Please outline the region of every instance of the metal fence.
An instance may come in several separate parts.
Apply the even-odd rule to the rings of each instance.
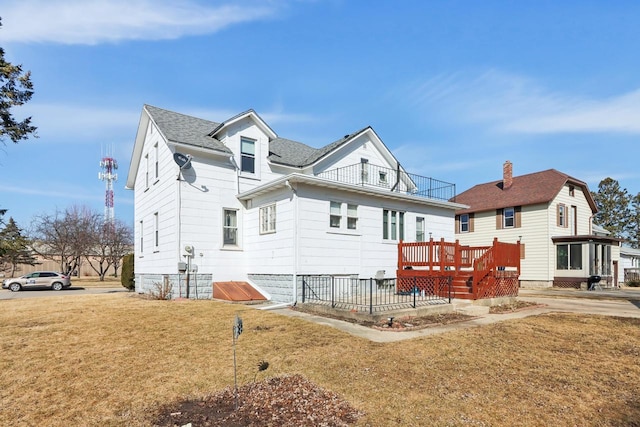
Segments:
[[[451,303],[451,276],[419,277],[419,285],[413,286],[407,286],[407,278],[402,279],[402,286],[398,288],[398,280],[394,278],[375,279],[377,278],[362,279],[353,277],[319,276],[302,276],[302,302],[329,305],[333,308],[352,310],[371,314],[379,312],[430,305]]]

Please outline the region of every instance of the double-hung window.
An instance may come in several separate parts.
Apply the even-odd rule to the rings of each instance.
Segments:
[[[460,226],[460,231],[461,233],[465,233],[470,231],[470,215],[468,214],[461,214],[459,218]]]
[[[139,239],[140,245],[140,254],[143,254],[144,252],[144,223],[142,219],[139,223],[139,233],[140,241]]]
[[[513,207],[509,207],[504,209],[504,220],[503,227],[506,228],[511,228],[515,227],[515,210]]]
[[[237,210],[233,209],[224,209],[223,214],[223,245],[238,245],[237,234],[238,229],[237,222]]]
[[[150,167],[149,160],[149,156],[147,153],[145,156],[145,188],[149,188],[149,171]]]
[[[330,227],[335,228],[340,228],[341,224],[342,214],[342,204],[339,202],[330,201]]]
[[[423,217],[417,217],[416,220],[416,242],[424,242],[425,240],[425,218]]]
[[[158,212],[154,213],[154,246],[157,251],[159,244],[159,219]]]
[[[255,173],[255,141],[244,137],[241,137],[241,171],[249,173]]]
[[[266,206],[261,207],[259,211],[260,221],[260,234],[276,233],[276,204],[271,204]]]
[[[567,227],[567,212],[566,205],[562,204],[558,204],[557,213],[557,225],[560,227]]]
[[[358,218],[357,211],[358,206],[353,204],[347,204],[347,228],[351,230],[355,230],[357,227],[357,222]]]
[[[404,240],[404,212],[397,211],[393,210],[383,209],[383,240]]]
[[[157,181],[159,178],[159,151],[158,144],[157,142],[154,146],[154,179]]]

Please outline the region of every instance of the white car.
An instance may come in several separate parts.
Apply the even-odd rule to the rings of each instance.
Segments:
[[[41,271],[37,272],[33,272],[17,278],[4,279],[2,283],[2,288],[17,292],[24,288],[33,287],[46,287],[58,291],[71,286],[71,281],[70,276],[61,273],[48,271]]]

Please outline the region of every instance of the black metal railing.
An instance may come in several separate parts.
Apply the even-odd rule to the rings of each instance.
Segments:
[[[409,173],[399,166],[395,169],[392,169],[367,163],[360,163],[326,171],[318,174],[318,177],[348,184],[388,189],[390,191],[411,195],[441,200],[450,200],[456,196],[455,184],[442,181],[431,178]]]
[[[404,278],[400,281],[394,278],[378,279],[374,278],[364,279],[347,277],[325,276],[308,276],[301,276],[302,284],[302,303],[317,303],[329,305],[333,308],[372,313],[429,305],[451,303],[451,276],[419,277],[412,281],[408,278]]]

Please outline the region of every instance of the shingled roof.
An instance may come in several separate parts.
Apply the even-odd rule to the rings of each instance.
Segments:
[[[523,206],[550,202],[557,196],[564,186],[568,183],[581,188],[593,212],[597,211],[595,203],[589,191],[587,184],[581,181],[554,169],[513,177],[511,186],[503,190],[503,180],[495,181],[477,185],[457,195],[451,201],[469,206],[469,208],[456,211],[456,214],[472,213],[517,206]]]
[[[171,142],[189,145],[221,152],[231,154],[231,152],[223,143],[216,139],[208,136],[211,131],[220,125],[218,123],[198,118],[148,105],[143,106],[149,114],[161,133]]]
[[[206,120],[148,105],[144,107],[158,127],[160,131],[169,141],[209,149],[220,152],[231,154],[230,150],[219,140],[211,136],[222,127],[225,122],[220,123]],[[358,131],[343,137],[319,149],[314,148],[300,142],[278,137],[270,141],[268,158],[271,162],[292,167],[302,167],[310,165],[342,145],[353,137],[370,128],[366,127]],[[249,110],[225,121],[229,121],[254,110]]]

